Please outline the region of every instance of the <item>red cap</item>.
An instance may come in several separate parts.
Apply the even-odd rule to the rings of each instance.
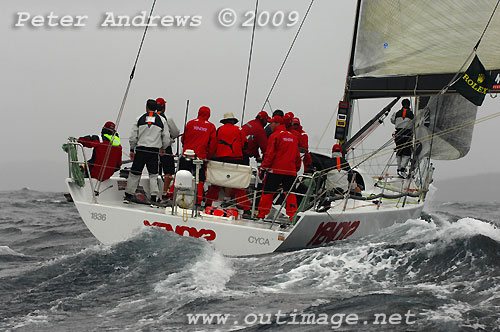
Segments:
[[[166,101],[162,98],[157,98],[156,100],[157,104],[161,106],[165,106],[166,105]]]
[[[264,120],[262,121],[267,121],[269,118],[269,116],[267,112],[266,111],[262,111],[257,114],[257,118]]]
[[[284,123],[287,127],[291,125],[293,117],[293,113],[289,112],[285,114],[283,118],[283,125]]]
[[[210,108],[206,106],[203,106],[199,108],[198,115],[199,119],[201,117],[207,120],[208,120],[211,114],[211,112]]]
[[[281,124],[283,122],[283,118],[279,116],[275,116],[272,118],[270,118],[267,120],[269,123],[276,122]]]
[[[109,121],[105,123],[103,127],[104,128],[106,128],[114,131],[116,127],[115,125],[116,124],[110,121]]]
[[[342,148],[339,144],[335,144],[334,146],[333,144],[332,151],[333,152],[342,152]]]
[[[292,119],[292,124],[296,124],[300,125],[300,121],[299,118],[295,117]]]

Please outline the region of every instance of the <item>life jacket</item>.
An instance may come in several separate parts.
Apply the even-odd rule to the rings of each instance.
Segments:
[[[238,210],[234,208],[229,208],[211,207],[206,207],[204,212],[207,214],[217,216],[226,217],[230,217],[232,216],[236,218],[238,217]]]
[[[113,137],[112,146],[120,146],[121,144],[120,138],[119,137],[115,135],[114,139],[113,136],[108,134],[104,134],[103,136],[107,138],[110,142]]]

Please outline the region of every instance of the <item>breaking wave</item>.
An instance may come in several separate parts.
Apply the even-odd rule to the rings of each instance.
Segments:
[[[352,313],[365,317],[377,312],[412,311],[419,315],[414,330],[482,331],[495,329],[499,324],[498,309],[500,301],[500,230],[497,223],[498,207],[489,204],[463,206],[452,203],[441,205],[423,220],[409,220],[362,239],[339,242],[327,247],[250,257],[224,257],[203,240],[183,237],[154,228],[149,228],[134,238],[109,246],[99,245],[80,220],[73,205],[59,201],[58,195],[25,190],[12,193],[0,193],[0,203],[4,212],[0,220],[0,234],[5,241],[0,246],[0,293],[3,304],[0,308],[0,329],[30,331],[103,330],[163,330],[167,328],[180,331],[229,330],[234,327],[186,325],[186,315],[190,313],[228,313],[239,317],[250,312],[261,312]],[[18,205],[12,204],[18,195],[30,209],[20,215]],[[276,325],[264,327],[254,327],[249,330],[281,329]],[[321,330],[325,327],[306,326],[302,331]],[[393,331],[406,331],[408,326],[392,326]],[[370,330],[362,326],[357,326],[355,330]]]

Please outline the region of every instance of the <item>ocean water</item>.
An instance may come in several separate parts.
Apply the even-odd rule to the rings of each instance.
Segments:
[[[61,193],[45,193],[25,189],[11,192],[0,192],[0,331],[9,331],[299,331],[500,331],[500,209],[498,203],[469,204],[448,202],[429,202],[423,219],[407,221],[361,240],[340,242],[333,246],[244,258],[225,257],[214,251],[207,242],[149,228],[136,237],[112,246],[101,246],[85,227],[72,203],[67,203]]]

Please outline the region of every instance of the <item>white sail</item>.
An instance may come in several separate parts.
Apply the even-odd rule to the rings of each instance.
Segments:
[[[479,39],[495,7],[497,0],[482,0],[476,1],[464,0],[362,0],[361,5],[353,64],[354,76],[381,76],[455,73],[459,70]],[[500,16],[495,14],[477,52],[479,57],[487,70],[500,69]]]
[[[417,126],[416,131],[416,138],[422,145],[422,149],[418,157],[430,156],[434,160],[452,160],[464,157],[469,152],[477,111],[477,107],[458,94],[451,95],[437,95],[430,98],[420,98],[420,108],[417,113],[416,122]]]

